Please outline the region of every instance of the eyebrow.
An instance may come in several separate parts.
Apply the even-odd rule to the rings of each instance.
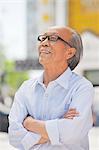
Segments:
[[[42,35],[58,35],[59,37],[58,33],[54,32],[47,32]]]

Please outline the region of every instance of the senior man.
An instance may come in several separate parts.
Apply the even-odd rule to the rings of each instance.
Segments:
[[[38,36],[39,46],[38,48],[39,52],[39,62],[44,67],[44,71],[39,77],[25,81],[16,93],[13,105],[10,112],[9,119],[9,139],[11,144],[15,147],[21,150],[89,150],[88,133],[91,128],[93,123],[92,118],[92,102],[94,93],[92,84],[88,80],[83,77],[78,75],[72,71],[78,64],[83,53],[83,49],[81,37],[77,32],[72,29],[68,27],[51,27],[41,35]]]

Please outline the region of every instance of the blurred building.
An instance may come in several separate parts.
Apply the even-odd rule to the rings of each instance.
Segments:
[[[37,15],[37,4],[38,2],[34,0],[26,0],[26,34],[27,36],[26,38],[27,42],[26,40],[27,46],[27,58],[29,59],[33,59],[34,57],[34,60],[37,56],[36,47],[36,43],[35,45],[36,41],[36,38],[38,30]]]
[[[45,30],[50,26],[57,25],[65,25],[67,24],[68,16],[67,18],[68,10],[67,0],[34,0],[26,0],[26,17],[27,35],[27,59],[32,59],[37,60],[38,58],[37,44],[37,40],[38,34],[42,33]]]
[[[26,3],[26,16],[27,32],[27,59],[32,59],[37,60],[38,56],[37,47],[37,37],[39,33],[43,31],[43,30],[49,26],[53,25],[54,21],[53,16],[54,18],[54,0],[27,0]]]
[[[73,28],[77,30],[81,35],[82,37],[84,50],[83,59],[75,70],[76,71],[80,74],[85,76],[87,79],[91,81],[94,87],[95,93],[95,98],[93,104],[93,110],[95,113],[96,120],[95,125],[98,125],[99,127],[99,8],[99,0],[69,0],[68,2],[69,6],[68,17],[69,17],[68,21],[68,25]]]

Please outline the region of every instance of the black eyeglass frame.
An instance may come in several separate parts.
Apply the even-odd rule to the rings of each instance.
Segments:
[[[47,37],[48,39],[49,41],[53,41],[53,40],[50,40],[50,36],[53,36],[51,35],[39,35],[37,39],[39,40],[37,41],[43,42]],[[72,48],[73,48],[71,44],[70,44],[66,41],[57,35],[53,35],[56,36],[57,36],[57,38],[56,41],[54,41],[55,42],[58,40],[60,40],[64,42]],[[40,39],[41,36],[45,36],[46,38],[43,40]]]

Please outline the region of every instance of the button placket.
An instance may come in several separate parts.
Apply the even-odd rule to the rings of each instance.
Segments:
[[[45,91],[44,98],[44,104],[46,104],[42,106],[44,106],[43,109],[44,107],[43,112],[43,116],[45,120],[47,117],[46,113],[47,115],[48,113],[48,112],[49,99],[52,89],[53,83],[50,83],[46,89]]]
[[[46,91],[45,89],[44,99],[44,103],[43,107],[44,105],[43,109],[44,107],[43,112],[43,116],[45,120],[47,117],[47,113],[48,105],[49,93],[49,87],[47,87]]]
[[[48,93],[47,94],[46,92],[45,97],[48,98]]]

